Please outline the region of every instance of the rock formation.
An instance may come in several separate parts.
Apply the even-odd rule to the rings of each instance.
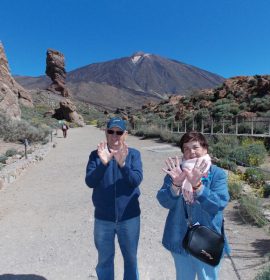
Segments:
[[[80,126],[84,126],[85,125],[84,122],[83,117],[76,112],[76,106],[68,99],[64,99],[66,100],[60,101],[60,108],[56,109],[54,114],[53,117],[59,120],[63,120],[64,119],[70,122],[76,123],[76,124]]]
[[[76,107],[71,100],[67,98],[70,94],[65,84],[66,76],[64,55],[60,52],[52,49],[47,49],[46,66],[46,72],[47,76],[51,78],[52,82],[48,89],[50,91],[57,94],[61,93],[61,99],[59,103],[60,108],[53,110],[52,117],[53,117],[59,120],[63,120],[64,119],[68,121],[76,124],[80,126],[84,126],[85,124],[82,116],[76,112]]]
[[[56,50],[50,49],[47,50],[46,67],[46,72],[47,76],[51,78],[52,82],[48,89],[49,90],[55,93],[59,93],[64,97],[68,97],[69,93],[65,83],[66,78],[65,63],[64,55],[60,52]]]
[[[7,58],[2,44],[0,41],[0,112],[2,112],[10,117],[14,119],[20,119],[21,115],[21,111],[18,103],[22,103],[24,106],[33,107],[33,103],[30,95],[23,87],[19,85],[11,75],[9,66]]]
[[[207,111],[213,118],[239,116],[244,118],[259,117],[269,117],[270,113],[270,75],[255,75],[253,76],[241,76],[233,77],[224,81],[222,85],[214,89],[206,89],[195,92],[190,96],[171,96],[166,100],[162,101],[157,104],[151,103],[142,106],[142,114],[146,115],[150,113],[157,114],[162,119],[174,118],[177,121],[182,120],[188,117],[194,116],[199,112],[204,115]]]

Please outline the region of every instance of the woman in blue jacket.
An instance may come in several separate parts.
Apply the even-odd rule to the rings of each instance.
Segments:
[[[169,210],[165,226],[162,243],[164,247],[170,251],[173,257],[176,269],[176,280],[193,280],[197,277],[200,280],[214,280],[218,279],[218,273],[220,265],[213,267],[195,258],[187,253],[182,246],[182,242],[188,228],[187,213],[193,224],[198,223],[209,227],[220,233],[223,221],[223,211],[228,203],[229,199],[226,174],[221,168],[211,164],[211,160],[208,154],[208,144],[206,139],[201,133],[195,132],[188,132],[182,136],[179,144],[183,155],[183,160],[180,164],[178,157],[166,159],[166,167],[162,170],[167,173],[164,179],[163,187],[158,191],[157,198],[160,204]],[[225,237],[225,242],[224,251],[229,254],[229,246]]]

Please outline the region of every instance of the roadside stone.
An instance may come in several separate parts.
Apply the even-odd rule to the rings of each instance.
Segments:
[[[266,219],[270,222],[270,210],[264,210],[264,215]]]
[[[6,160],[6,164],[8,165],[11,164],[16,161],[16,158],[10,157]]]
[[[22,155],[18,154],[14,155],[13,158],[15,158],[17,161],[17,159],[21,159],[22,157]]]
[[[50,142],[44,145],[35,145],[31,147],[31,149],[32,153],[28,155],[27,159],[18,154],[14,156],[7,159],[6,164],[0,171],[0,188],[12,183],[30,166],[44,159],[44,158],[48,153],[53,146],[54,145]]]
[[[5,183],[3,179],[1,177],[0,180],[0,190],[4,187],[4,183]]]

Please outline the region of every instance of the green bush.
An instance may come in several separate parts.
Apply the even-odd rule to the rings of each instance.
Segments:
[[[34,108],[24,107],[26,106],[21,106],[21,113],[22,111],[21,119],[27,121],[30,125],[37,126],[44,125],[44,124],[51,127],[57,127],[57,125],[58,121],[50,116],[49,114],[46,118],[45,116],[47,112],[51,111],[51,107],[44,104],[36,104]]]
[[[241,197],[242,188],[242,184],[241,183],[233,182],[232,183],[228,183],[228,187],[231,200],[238,199]]]
[[[238,133],[241,134],[246,134],[251,133],[251,131],[250,124],[246,123],[239,123],[238,126]]]
[[[209,141],[211,154],[216,157],[219,158],[225,159],[229,159],[231,153],[235,148],[239,146],[239,140],[234,136],[216,136],[215,135],[214,140]]]
[[[264,217],[261,205],[261,203],[260,199],[254,196],[248,195],[242,195],[239,201],[240,203],[240,209],[241,213],[247,220],[252,222],[256,224],[257,226],[261,227],[267,224],[268,222],[266,218]]]
[[[0,163],[5,164],[7,159],[8,159],[6,155],[0,155]]]
[[[236,172],[237,168],[237,167],[236,163],[227,159],[221,159],[221,160],[217,162],[217,164],[218,166],[227,170],[229,170],[235,172]]]
[[[11,157],[17,154],[17,150],[15,149],[11,149],[7,150],[5,154],[7,157]]]
[[[253,99],[250,104],[250,110],[253,111],[261,111],[263,112],[268,110],[270,106],[270,97],[266,95],[265,96],[264,98],[253,98]]]
[[[231,172],[229,172],[228,181],[228,188],[231,200],[232,199],[239,199],[241,197],[242,189],[242,181],[240,180],[240,176],[235,174]]]
[[[269,280],[270,278],[270,265],[268,265],[265,269],[256,276],[254,280]]]
[[[201,108],[203,109],[199,109],[196,114],[195,118],[199,121],[203,119],[203,120],[207,120],[207,121],[211,118],[210,111],[206,108]]]
[[[269,197],[270,195],[270,184],[267,184],[265,181],[265,184],[263,186],[263,197]]]
[[[47,125],[43,124],[35,126],[34,126],[30,124],[26,121],[24,120],[20,121],[8,119],[6,116],[0,114],[0,134],[4,141],[15,142],[19,141],[23,141],[24,139],[28,139],[28,141],[33,142],[39,142],[46,138],[49,134],[50,133],[50,129]]]
[[[146,127],[142,128],[143,136],[147,138],[155,138],[160,137],[160,131],[159,127],[155,125],[150,125],[152,126],[144,126]]]
[[[266,179],[264,171],[259,169],[253,168],[248,168],[245,173],[244,175],[244,179],[254,188],[257,195],[257,196],[262,197],[268,197],[270,194],[270,186],[266,183]]]
[[[107,120],[105,119],[101,119],[97,121],[97,127],[100,128],[105,128]]]
[[[228,99],[226,98],[222,98],[215,102],[212,109],[212,114],[215,118],[219,119],[224,118],[230,118],[237,114],[239,111],[239,105],[233,100]]]
[[[175,141],[173,141],[173,137],[174,133],[173,135],[170,131],[163,130],[165,131],[160,131],[160,139],[165,142],[169,142],[171,143]]]
[[[264,176],[263,172],[256,168],[247,168],[244,175],[245,180],[254,187],[257,188],[259,188],[265,184]]]
[[[263,163],[265,159],[267,152],[265,147],[263,143],[253,143],[255,144],[251,144],[234,148],[232,152],[230,153],[230,157],[235,159],[239,164],[246,166],[246,165],[251,166],[257,166]]]
[[[76,104],[77,111],[83,118],[86,124],[95,125],[96,125],[97,120],[101,120],[105,119],[105,116],[103,112],[99,111],[93,106],[89,104],[85,104],[84,102],[76,101],[74,101],[75,106]]]
[[[270,137],[265,137],[264,140],[264,145],[269,153],[270,151]]]
[[[140,130],[131,131],[131,134],[136,136],[141,137],[144,135],[143,130],[139,129]]]

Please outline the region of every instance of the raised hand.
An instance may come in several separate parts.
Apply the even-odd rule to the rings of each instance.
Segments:
[[[174,184],[178,186],[181,186],[184,180],[185,180],[186,174],[181,170],[179,162],[179,158],[176,156],[174,159],[170,157],[165,161],[167,168],[163,168],[162,170],[169,175],[172,179]]]
[[[120,149],[116,150],[111,150],[111,152],[112,152],[115,159],[120,167],[123,167],[125,163],[126,158],[128,154],[128,147],[126,143],[124,142],[121,147]]]
[[[191,170],[184,168],[183,172],[186,174],[186,177],[190,183],[193,187],[198,185],[199,184],[202,177],[205,173],[206,170],[208,166],[207,162],[204,160],[200,163],[198,158],[195,164],[193,169]]]
[[[107,144],[104,140],[103,142],[99,143],[97,147],[97,152],[99,157],[101,161],[104,165],[107,165],[110,160],[112,159],[113,155],[113,153],[108,150]]]

